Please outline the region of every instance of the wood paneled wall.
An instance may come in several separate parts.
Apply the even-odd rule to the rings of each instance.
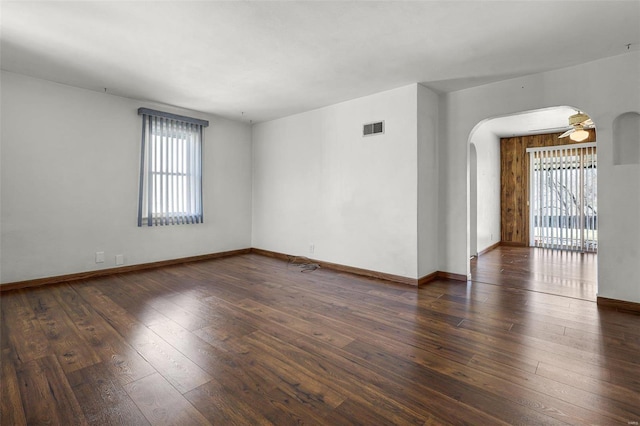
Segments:
[[[526,148],[565,145],[579,143],[567,138],[559,139],[560,133],[520,136],[500,139],[501,160],[501,243],[506,245],[527,246],[529,242],[529,208],[528,204],[529,196],[529,159],[526,152]],[[580,143],[596,141],[596,134],[595,129],[590,129],[590,137]]]

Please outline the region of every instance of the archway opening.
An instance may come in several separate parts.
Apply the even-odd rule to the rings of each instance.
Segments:
[[[576,290],[555,288],[553,282],[530,284],[542,291],[595,300],[597,289],[596,255],[585,257],[584,252],[594,251],[597,246],[597,223],[596,168],[595,125],[586,126],[588,138],[577,141],[563,135],[576,126],[569,126],[569,117],[582,110],[569,106],[559,106],[486,119],[476,125],[469,137],[468,166],[468,249],[471,279],[500,283],[511,267],[517,264],[532,274],[543,275],[542,268],[551,276],[549,281],[569,283]],[[567,281],[560,266],[573,262],[578,270],[582,261],[586,261],[594,267],[582,283]],[[503,261],[507,263],[489,275],[478,270],[479,258],[497,249],[499,256],[494,253],[498,265]],[[551,264],[559,265],[555,272],[548,272]],[[544,247],[544,250],[535,250],[530,247]],[[567,269],[566,274],[574,274]]]

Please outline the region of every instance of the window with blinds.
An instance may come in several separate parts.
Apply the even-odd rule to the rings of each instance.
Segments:
[[[595,142],[569,145],[526,149],[530,156],[530,246],[586,252],[597,252],[598,242],[597,193],[597,156]]]
[[[137,113],[142,116],[142,136],[138,220],[138,226],[149,226],[203,223],[202,186],[202,153],[203,129],[209,125],[208,121],[148,109],[140,108]]]

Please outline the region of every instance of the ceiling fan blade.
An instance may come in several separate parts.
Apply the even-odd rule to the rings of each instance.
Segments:
[[[592,119],[590,118],[580,123],[583,127],[593,127],[594,125],[594,123]]]
[[[572,128],[566,131],[566,132],[559,136],[559,138],[563,138],[568,136],[576,130],[575,128]]]

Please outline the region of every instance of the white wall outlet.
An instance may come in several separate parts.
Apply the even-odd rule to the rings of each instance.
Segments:
[[[309,243],[309,253],[313,254],[315,250],[315,246],[312,242],[310,245]]]
[[[105,259],[105,253],[103,252],[96,252],[95,255],[95,263],[104,263]]]
[[[124,263],[124,256],[121,254],[119,254],[115,256],[115,265],[123,265]]]

